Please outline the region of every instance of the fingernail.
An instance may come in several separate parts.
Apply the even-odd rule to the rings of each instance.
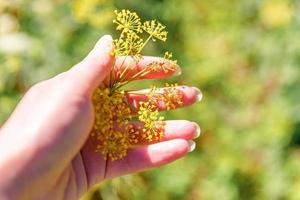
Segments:
[[[203,96],[203,95],[200,89],[195,87],[192,88],[195,89],[197,92],[196,101],[198,102],[202,100]]]
[[[101,47],[101,48],[105,47],[108,48],[112,48],[113,42],[113,40],[111,36],[109,35],[105,35],[103,36],[102,36],[98,42],[97,42],[95,46],[96,48]]]
[[[179,65],[176,64],[175,66],[176,68],[174,72],[174,76],[178,76],[182,74],[182,71]]]
[[[196,149],[196,144],[193,140],[189,140],[188,142],[189,144],[189,148],[188,152],[190,152],[194,151],[195,147]]]
[[[194,136],[194,139],[198,138],[200,136],[201,132],[200,126],[196,123],[194,121],[194,124],[196,128]]]

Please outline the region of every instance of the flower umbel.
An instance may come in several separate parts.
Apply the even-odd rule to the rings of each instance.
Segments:
[[[141,21],[139,17],[135,12],[131,12],[128,10],[121,10],[119,13],[116,9],[115,13],[116,15],[116,19],[112,21],[117,24],[117,30],[122,31],[121,35],[125,34],[140,33],[142,32],[141,23]]]
[[[144,22],[142,27],[144,31],[148,33],[148,34],[154,38],[151,38],[155,41],[154,37],[155,38],[156,38],[163,41],[166,41],[167,37],[167,31],[165,29],[166,27],[156,20],[150,20],[152,21],[148,21]]]
[[[155,20],[147,21],[142,24],[141,20],[137,14],[128,10],[119,11],[115,11],[116,18],[113,22],[117,24],[116,30],[121,31],[120,37],[115,40],[115,48],[114,55],[123,59],[121,66],[114,66],[110,73],[109,80],[103,83],[101,87],[96,90],[93,96],[93,101],[95,112],[95,119],[91,135],[95,142],[95,152],[100,152],[105,159],[115,160],[124,158],[127,154],[128,150],[136,145],[146,143],[151,143],[160,141],[164,134],[164,129],[165,123],[159,113],[159,105],[164,105],[167,110],[174,108],[182,103],[182,96],[179,88],[175,85],[167,85],[164,89],[159,89],[152,87],[148,92],[136,91],[126,91],[122,89],[123,86],[135,80],[141,79],[153,72],[160,72],[164,73],[175,72],[176,68],[176,61],[172,61],[172,54],[167,52],[161,61],[151,63],[146,67],[140,70],[133,70],[138,68],[138,63],[143,58],[141,53],[143,49],[150,40],[158,39],[164,41],[167,39],[167,33],[164,25]],[[129,102],[128,95],[132,94],[146,96],[148,100],[137,102],[133,105]],[[140,35],[144,31],[149,34],[145,42]],[[139,122],[132,122],[133,117],[137,118]],[[130,65],[125,61],[132,60]]]
[[[130,56],[135,57],[137,58],[141,56],[140,53],[142,49],[143,45],[143,41],[141,38],[134,34],[126,34],[128,35],[118,38],[120,39],[115,40],[115,55],[118,56]]]

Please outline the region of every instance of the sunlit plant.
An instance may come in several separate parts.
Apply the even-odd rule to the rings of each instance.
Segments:
[[[155,42],[157,40],[166,41],[167,37],[166,27],[156,20],[142,22],[139,16],[134,12],[127,10],[115,11],[116,19],[112,22],[117,25],[116,30],[120,31],[120,35],[118,39],[114,40],[115,48],[113,54],[121,60],[121,66],[115,64],[107,81],[96,90],[93,96],[93,101],[95,109],[95,120],[91,134],[91,136],[96,143],[96,147],[95,151],[101,153],[105,159],[115,160],[120,159],[126,156],[128,150],[138,144],[157,142],[163,137],[165,123],[159,113],[159,109],[158,104],[164,104],[167,110],[172,109],[182,104],[182,96],[180,91],[176,85],[168,85],[161,89],[154,87],[148,90],[130,91],[123,90],[122,87],[135,80],[142,79],[152,72],[159,72],[168,73],[177,71],[176,61],[172,59],[172,53],[166,52],[164,58],[159,61],[153,62],[143,69],[137,70],[139,62],[143,59],[142,54],[143,48],[151,41]],[[128,98],[130,94],[146,96],[146,100],[136,101],[130,103]],[[144,40],[141,36],[144,32],[149,36]],[[133,117],[137,118],[140,123],[132,122]]]

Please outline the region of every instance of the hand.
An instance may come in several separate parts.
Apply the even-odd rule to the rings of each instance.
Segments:
[[[68,71],[48,80],[36,84],[27,92],[11,116],[3,126],[0,131],[0,199],[44,199],[77,199],[90,189],[93,185],[107,179],[160,166],[182,157],[190,150],[189,141],[194,138],[200,133],[196,123],[182,120],[174,121],[167,121],[165,129],[165,135],[161,142],[154,144],[142,144],[129,151],[127,156],[123,159],[115,161],[104,160],[100,154],[94,152],[95,148],[89,138],[89,133],[92,127],[94,118],[93,106],[91,99],[93,92],[109,74],[115,59],[110,53],[113,49],[112,37],[104,36],[98,42],[94,48],[85,59]],[[182,87],[184,106],[196,102],[200,94],[194,87]],[[144,57],[135,70],[146,67],[148,63],[159,58],[149,57]],[[147,78],[160,78],[171,75],[160,72],[147,75]]]

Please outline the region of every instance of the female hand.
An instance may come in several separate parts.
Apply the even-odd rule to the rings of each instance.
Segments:
[[[165,135],[161,142],[154,144],[142,144],[130,150],[125,158],[115,161],[104,160],[100,154],[94,152],[94,147],[89,138],[94,119],[94,112],[91,97],[95,90],[108,75],[115,61],[111,53],[114,47],[111,36],[104,36],[99,40],[94,48],[86,58],[68,71],[33,86],[24,96],[11,116],[0,130],[0,199],[20,199],[24,200],[43,199],[77,199],[90,189],[93,185],[107,179],[160,166],[182,157],[193,148],[193,143],[188,141],[200,135],[200,130],[195,123],[183,120],[167,121],[165,128]],[[194,87],[182,87],[184,105],[190,105],[198,100],[201,94]],[[148,63],[159,58],[149,57],[144,57],[136,70],[146,67]],[[149,74],[147,78],[161,78],[167,75],[157,72],[154,74]]]

